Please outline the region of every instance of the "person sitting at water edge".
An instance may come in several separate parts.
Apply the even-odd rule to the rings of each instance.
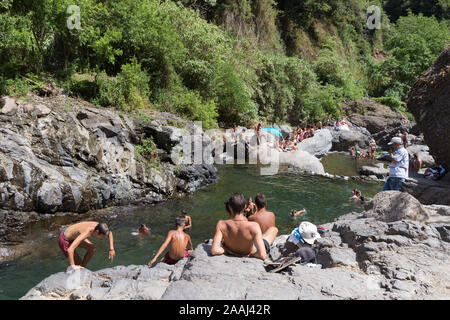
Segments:
[[[382,190],[384,191],[391,190],[395,190],[400,191],[402,185],[404,181],[408,178],[409,172],[409,157],[408,153],[404,147],[402,139],[399,137],[394,137],[388,145],[393,145],[392,146],[389,152],[390,156],[392,162],[389,167],[389,175],[387,180]]]
[[[255,204],[257,210],[255,214],[251,215],[248,219],[249,221],[256,222],[260,225],[261,230],[263,234],[263,239],[269,239],[269,245],[272,244],[279,230],[275,226],[275,214],[272,212],[266,210],[267,202],[266,197],[262,194],[258,194],[255,198]]]
[[[355,147],[351,147],[349,150],[350,156],[353,156],[351,157],[355,156],[356,152]]]
[[[104,239],[107,235],[109,238],[109,259],[111,260],[115,257],[115,252],[113,242],[113,235],[106,223],[101,223],[93,221],[87,221],[74,224],[64,229],[59,236],[59,246],[66,258],[68,258],[70,264],[74,269],[86,267],[88,263],[97,250],[94,244],[87,239],[93,235],[100,239]],[[87,251],[83,259],[83,261],[76,250],[79,246]]]
[[[211,246],[211,255],[221,255],[225,253],[236,256],[243,257],[252,257],[265,260],[270,249],[269,241],[273,241],[275,237],[272,239],[264,239],[262,233],[261,229],[258,223],[249,221],[243,214],[245,206],[245,199],[242,194],[234,193],[225,203],[226,210],[231,219],[218,221],[215,234]]]
[[[292,247],[289,251],[295,250],[295,257],[301,257],[301,263],[316,263],[316,252],[312,247],[317,239],[321,238],[317,226],[309,222],[303,222],[291,232],[289,237],[286,241],[287,245]]]
[[[190,216],[188,216],[186,210],[182,209],[184,210],[181,210],[181,217],[185,219],[185,223],[186,222],[184,227],[184,231],[187,232],[191,231],[192,225],[192,220]]]
[[[419,172],[422,167],[422,161],[419,157],[418,153],[414,153],[413,156],[414,157],[410,160],[409,169],[412,172],[419,173]]]
[[[301,210],[296,211],[298,210],[291,210],[291,212],[289,213],[292,217],[296,217],[301,216],[305,213],[306,213],[306,209],[305,208]]]
[[[161,261],[168,264],[172,265],[176,263],[183,258],[187,258],[193,250],[192,244],[190,236],[183,231],[186,222],[183,217],[177,217],[175,220],[175,224],[176,230],[170,230],[164,242],[161,246],[156,254],[148,264],[149,268],[157,259],[166,248],[169,244],[169,250],[166,254]]]

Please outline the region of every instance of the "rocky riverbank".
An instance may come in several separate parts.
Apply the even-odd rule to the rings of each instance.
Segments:
[[[29,291],[22,299],[86,299],[90,300],[103,299],[217,299],[221,300],[232,299],[246,300],[259,299],[405,299],[448,299],[450,292],[450,276],[448,272],[450,241],[450,206],[424,206],[407,193],[389,191],[378,194],[363,213],[352,213],[342,216],[331,223],[323,225],[328,231],[316,244],[318,261],[324,268],[312,268],[306,265],[295,265],[278,274],[268,273],[261,260],[226,256],[210,256],[210,245],[200,244],[188,259],[183,259],[174,266],[160,263],[151,268],[144,266],[123,266],[92,272],[88,270],[61,272],[48,277]],[[270,258],[274,260],[289,253],[290,247],[285,245],[287,234],[277,238],[271,248]]]
[[[85,102],[62,95],[57,95],[50,98],[28,94],[24,101],[5,97],[1,98],[0,127],[0,214],[0,243],[14,244],[21,241],[20,237],[27,225],[49,214],[62,213],[81,213],[115,206],[146,205],[179,197],[216,182],[218,178],[216,167],[207,164],[175,165],[170,157],[173,147],[179,143],[184,135],[197,133],[207,144],[209,137],[192,123],[170,114],[146,111],[124,114],[112,109],[99,109]],[[153,163],[142,158],[138,151],[150,137],[154,143],[158,160]]]

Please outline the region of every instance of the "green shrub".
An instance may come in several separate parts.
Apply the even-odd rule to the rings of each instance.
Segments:
[[[252,99],[252,93],[249,87],[241,77],[237,73],[232,65],[228,63],[222,64],[215,80],[214,86],[216,91],[217,97],[218,112],[219,116],[218,119],[224,126],[240,125],[238,124],[245,125],[252,123],[257,117],[257,106]]]
[[[180,85],[175,87],[170,90],[164,90],[159,92],[156,105],[155,107],[160,110],[177,114],[184,117],[189,120],[196,121],[202,121],[202,125],[204,129],[208,129],[217,127],[217,118],[218,116],[217,107],[213,99],[204,103],[199,93],[198,92],[189,90]]]
[[[149,167],[158,167],[160,163],[160,159],[158,156],[159,151],[157,147],[152,138],[146,138],[142,140],[141,145],[135,146],[135,157],[138,163],[142,163]]]
[[[3,77],[0,76],[0,95],[6,95],[10,96],[17,97],[25,96],[30,90],[36,89],[40,86],[32,85],[25,79],[21,78],[7,79]]]

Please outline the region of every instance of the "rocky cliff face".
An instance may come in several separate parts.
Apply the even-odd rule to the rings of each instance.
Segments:
[[[22,299],[173,299],[178,300],[217,299],[221,300],[234,299],[246,300],[293,299],[448,299],[450,292],[448,266],[450,262],[450,220],[448,214],[450,207],[442,206],[430,208],[418,204],[402,208],[400,204],[406,195],[396,191],[382,192],[371,209],[377,208],[377,214],[353,213],[338,218],[335,222],[323,225],[328,231],[316,244],[318,263],[322,264],[322,269],[299,264],[289,267],[279,274],[268,273],[262,261],[254,258],[240,258],[228,256],[211,256],[209,245],[200,244],[188,259],[183,259],[173,266],[160,263],[150,269],[145,266],[120,266],[95,272],[87,270],[55,274],[45,279],[29,291]],[[290,247],[286,245],[287,234],[277,238],[271,248],[270,256],[274,260],[288,253]],[[437,223],[435,214],[426,222],[411,220],[422,216],[424,210],[441,213]],[[397,212],[384,212],[389,207]]]
[[[62,95],[50,99],[29,95],[27,101],[15,100],[4,96],[0,117],[0,208],[21,211],[35,211],[41,213],[68,212],[84,212],[109,206],[133,204],[148,204],[168,199],[197,189],[217,181],[217,170],[211,165],[175,166],[168,157],[173,147],[180,141],[183,136],[196,130],[194,124],[183,120],[172,115],[143,112],[133,115],[122,115],[112,110],[97,108]],[[157,166],[150,166],[146,163],[137,159],[135,154],[136,146],[141,144],[144,138],[152,137],[160,151],[161,163]]]
[[[407,102],[408,108],[413,114],[421,131],[423,132],[426,143],[430,149],[430,153],[435,157],[437,164],[441,164],[450,170],[450,69],[450,46],[447,46],[438,58],[426,72],[416,82],[409,93]]]

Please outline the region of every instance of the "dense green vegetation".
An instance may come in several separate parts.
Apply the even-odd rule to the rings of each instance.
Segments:
[[[202,121],[205,128],[238,124],[251,125],[258,121],[304,123],[320,119],[326,114],[338,117],[342,101],[366,96],[377,97],[394,108],[407,111],[402,103],[415,79],[427,69],[449,41],[449,6],[446,0],[434,0],[431,8],[418,0],[381,0],[370,2],[363,0],[187,0],[178,1],[143,0],[0,0],[0,93],[20,96],[47,81],[53,81],[74,96],[79,96],[101,106],[114,106],[123,111],[131,112],[145,108],[176,113],[188,119]],[[367,29],[367,8],[371,3],[381,7],[381,29]],[[75,11],[67,10],[71,4],[80,8],[80,28],[72,28],[78,22]]]

